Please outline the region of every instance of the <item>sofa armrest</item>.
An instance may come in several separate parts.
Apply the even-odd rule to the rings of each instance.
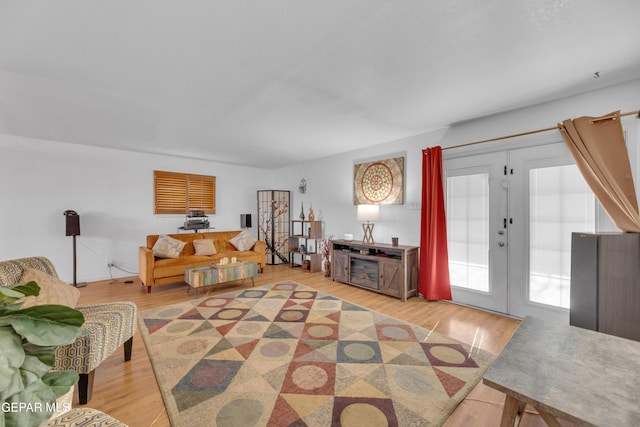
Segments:
[[[257,253],[264,252],[266,253],[266,243],[263,241],[257,240],[252,249],[252,251],[259,252]]]
[[[154,261],[155,259],[152,250],[146,247],[142,246],[139,249],[139,277],[142,282],[144,286],[149,286],[153,285],[153,281]]]
[[[261,273],[266,263],[266,243],[267,242],[258,240],[254,245],[252,249],[252,251],[259,253],[261,255],[259,264]]]

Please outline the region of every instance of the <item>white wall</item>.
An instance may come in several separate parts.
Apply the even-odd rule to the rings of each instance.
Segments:
[[[262,189],[290,190],[292,194],[292,217],[297,218],[303,201],[306,214],[311,204],[318,219],[324,219],[326,235],[352,233],[356,239],[362,238],[362,226],[356,220],[356,209],[353,203],[353,164],[365,161],[405,155],[405,205],[382,206],[380,220],[375,224],[374,237],[378,242],[390,242],[392,236],[398,236],[401,244],[419,245],[420,211],[411,209],[412,204],[421,202],[421,149],[437,145],[444,147],[553,126],[564,119],[587,115],[597,116],[619,109],[624,112],[638,109],[640,101],[640,80],[534,107],[514,111],[460,124],[444,129],[347,153],[272,171],[217,163],[113,150],[4,135],[0,135],[0,260],[42,254],[52,259],[61,277],[68,282],[72,277],[72,238],[64,236],[64,210],[75,209],[81,216],[82,235],[78,239],[78,281],[85,281],[109,278],[106,260],[133,272],[137,272],[137,250],[147,234],[171,233],[184,221],[182,216],[155,216],[152,211],[152,171],[156,169],[212,175],[216,175],[218,213],[210,218],[217,230],[238,229],[240,213],[256,213],[256,191]],[[307,194],[298,193],[298,184],[303,176],[307,182]],[[535,136],[540,139],[560,139],[556,131]],[[637,145],[639,120],[635,121],[632,141]],[[633,166],[640,164],[639,149],[632,159]],[[130,274],[113,270],[114,276],[126,276]]]
[[[353,203],[353,164],[368,160],[393,157],[401,151],[406,154],[405,171],[406,179],[405,204],[396,206],[380,206],[380,219],[375,225],[373,236],[377,242],[390,243],[392,235],[399,237],[400,244],[419,245],[420,211],[411,209],[412,203],[421,203],[421,185],[422,149],[438,145],[444,148],[466,143],[551,127],[564,120],[586,115],[598,116],[617,110],[624,112],[637,110],[640,106],[640,79],[631,82],[537,106],[521,109],[455,125],[447,128],[311,162],[291,166],[275,171],[273,181],[275,188],[292,191],[292,215],[297,216],[302,200],[306,211],[310,203],[325,222],[325,235],[335,234],[340,239],[344,233],[353,233],[355,239],[363,239],[362,225],[356,221],[356,208]],[[525,138],[537,141],[562,141],[559,132],[551,131]],[[638,119],[626,119],[631,132],[630,144],[638,146]],[[632,159],[636,180],[636,190],[640,189],[636,164],[640,164],[640,152],[631,146]],[[307,194],[300,194],[297,190],[298,182],[304,177],[307,182]],[[486,149],[490,143],[470,148],[465,151]],[[502,144],[510,144],[512,140]],[[460,102],[465,102],[462,96]]]
[[[88,281],[109,278],[108,261],[136,274],[138,270],[138,246],[143,245],[147,234],[172,233],[184,222],[184,215],[153,215],[153,170],[164,170],[217,176],[217,214],[208,216],[215,230],[236,230],[240,228],[240,213],[256,213],[256,190],[269,186],[270,172],[266,170],[241,167],[224,164],[115,150],[4,135],[0,135],[0,192],[2,199],[0,210],[0,260],[37,255],[44,255],[51,259],[63,280],[71,281],[73,276],[72,237],[65,237],[65,219],[62,213],[68,209],[78,211],[81,223],[81,236],[77,237],[77,281]],[[112,268],[113,277],[119,277],[132,275]]]

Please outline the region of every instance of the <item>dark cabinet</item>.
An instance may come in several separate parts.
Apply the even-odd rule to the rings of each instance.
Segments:
[[[571,275],[571,289],[570,324],[576,326],[634,340],[640,341],[640,233],[604,233],[600,234],[572,233]]]

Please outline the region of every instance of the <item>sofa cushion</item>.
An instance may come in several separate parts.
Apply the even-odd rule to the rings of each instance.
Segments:
[[[24,303],[23,308],[31,307],[36,305],[51,304],[63,305],[75,308],[81,292],[76,288],[42,271],[29,268],[25,270],[21,277],[20,282],[24,283],[32,281],[36,282],[40,288],[40,294],[37,296],[28,296],[23,299]]]
[[[157,241],[154,245],[152,249],[155,256],[161,258],[176,258],[180,257],[182,250],[186,244],[186,242],[176,239],[166,235],[160,235]]]
[[[195,255],[216,255],[216,248],[213,239],[203,239],[201,240],[194,240],[193,245],[195,249]]]
[[[245,229],[237,235],[229,240],[229,241],[237,250],[242,251],[246,251],[251,249],[255,244],[257,240],[253,238],[249,229]]]

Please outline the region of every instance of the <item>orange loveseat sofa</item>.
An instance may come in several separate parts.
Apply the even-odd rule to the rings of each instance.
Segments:
[[[225,257],[235,257],[239,259],[258,263],[261,272],[266,262],[266,242],[258,240],[250,250],[239,251],[228,241],[238,235],[241,231],[224,231],[222,232],[208,232],[184,234],[171,234],[167,236],[186,242],[178,258],[161,258],[154,256],[153,248],[160,235],[147,235],[146,240],[146,245],[139,248],[139,276],[143,284],[150,293],[152,286],[180,282],[184,281],[184,269],[191,266],[204,265],[210,262],[219,260]],[[213,239],[216,251],[216,255],[196,255],[193,241],[199,239]]]

